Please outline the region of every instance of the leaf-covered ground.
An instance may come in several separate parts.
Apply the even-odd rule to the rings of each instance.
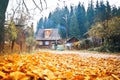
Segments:
[[[88,57],[84,58],[77,54],[54,54],[46,52],[38,52],[40,53],[28,54],[20,54],[2,55],[0,57],[0,80],[120,80],[120,59],[114,58],[100,58]]]

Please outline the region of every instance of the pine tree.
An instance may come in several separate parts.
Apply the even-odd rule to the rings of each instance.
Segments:
[[[44,28],[48,28],[47,22],[48,20],[46,16],[43,22],[43,24]]]
[[[75,37],[79,38],[80,37],[80,33],[79,26],[76,15],[74,13],[71,18],[69,30],[69,37]]]
[[[77,20],[79,25],[80,35],[81,38],[86,31],[86,22],[85,24],[86,20],[86,14],[85,10],[84,5],[82,5],[79,3],[77,8],[76,11]]]
[[[102,22],[107,19],[106,16],[107,16],[106,11],[106,7],[103,1],[100,1],[100,11],[99,11],[100,13],[99,17],[101,22]]]
[[[112,9],[112,17],[117,16],[117,10],[116,6],[113,6]]]
[[[55,24],[54,26],[54,21],[51,19],[52,15],[52,13],[50,11],[48,18],[48,23],[47,21],[49,28],[56,28]]]
[[[71,17],[72,17],[74,13],[74,9],[72,5],[70,7],[70,12],[68,16],[68,26],[70,26],[70,21],[72,20]]]
[[[100,22],[101,21],[99,17],[100,15],[100,6],[98,0],[97,0],[95,10],[95,19],[94,17],[95,21],[94,19],[95,22]]]
[[[106,18],[109,19],[111,18],[111,7],[108,1],[106,3]]]
[[[39,29],[42,29],[43,27],[43,18],[42,16],[37,24],[35,35],[38,33]]]
[[[117,16],[120,17],[120,6],[117,10]]]
[[[94,6],[93,5],[93,1],[91,0],[92,1],[88,4],[87,15],[87,29],[89,29],[94,22],[95,14]]]

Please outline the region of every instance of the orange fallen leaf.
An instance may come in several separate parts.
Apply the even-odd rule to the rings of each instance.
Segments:
[[[26,75],[24,73],[17,71],[15,72],[11,72],[9,76],[7,77],[15,80],[18,80],[24,77]]]
[[[71,78],[73,75],[73,73],[69,71],[68,71],[64,73],[66,77],[67,78]]]
[[[81,75],[77,75],[75,76],[74,76],[73,80],[84,80],[85,78],[85,77]]]
[[[56,78],[53,72],[47,69],[46,69],[42,72],[44,77],[46,77],[51,80]]]
[[[0,79],[2,79],[6,78],[6,77],[5,73],[4,73],[0,71]]]

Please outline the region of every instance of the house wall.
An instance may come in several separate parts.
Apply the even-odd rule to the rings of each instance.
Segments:
[[[38,48],[46,48],[51,49],[52,48],[52,44],[56,42],[56,40],[44,40],[36,42],[38,43],[37,47],[38,45]]]

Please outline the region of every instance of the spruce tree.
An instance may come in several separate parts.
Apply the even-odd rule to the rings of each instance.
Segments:
[[[79,26],[76,15],[74,13],[71,18],[69,30],[70,33],[69,34],[70,39],[72,37],[80,38],[78,37],[80,37],[80,33]]]
[[[79,27],[80,35],[80,37],[83,37],[83,35],[86,31],[86,25],[85,27],[86,23],[85,24],[86,20],[86,14],[85,9],[83,3],[81,6],[81,3],[79,3],[77,9],[76,10],[76,14]]]
[[[94,6],[93,5],[93,1],[92,0],[90,1],[92,2],[88,3],[87,14],[87,28],[89,29],[94,22],[95,14]]]
[[[36,35],[38,33],[39,29],[45,28],[43,26],[43,17],[41,17],[37,25],[36,31]]]

